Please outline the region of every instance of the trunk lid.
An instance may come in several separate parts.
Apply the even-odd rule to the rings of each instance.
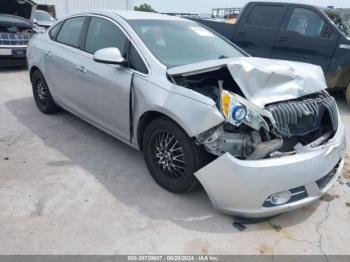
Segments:
[[[327,89],[325,78],[322,69],[318,66],[304,63],[260,58],[246,57],[234,58],[213,60],[187,65],[175,67],[168,69],[167,73],[172,76],[186,76],[214,71],[223,67],[227,67],[230,73],[247,99],[258,106],[263,107],[268,104],[288,100],[294,99],[321,91]]]

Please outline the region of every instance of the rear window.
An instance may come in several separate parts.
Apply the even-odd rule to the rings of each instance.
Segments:
[[[63,25],[57,37],[57,41],[64,44],[74,47],[79,47],[80,39],[81,34],[85,19],[85,17],[77,17],[75,18],[71,18],[66,20]]]
[[[39,21],[54,21],[53,17],[48,13],[44,11],[36,11],[35,14],[35,19],[37,19]]]
[[[278,22],[280,18],[281,13],[283,9],[283,6],[279,5],[256,5],[251,12],[246,22],[247,25],[255,26],[258,27],[275,28],[278,26]]]

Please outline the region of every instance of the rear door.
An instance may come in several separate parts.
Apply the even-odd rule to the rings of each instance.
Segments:
[[[283,20],[283,16],[287,9],[287,7],[283,4],[256,4],[249,6],[245,13],[240,19],[238,24],[238,28],[236,32],[236,44],[242,48],[253,56],[268,58],[270,58],[272,53],[272,49],[281,24]]]
[[[339,34],[320,11],[311,7],[303,7],[291,6],[288,13],[287,18],[277,37],[274,51],[271,57],[278,59],[283,59],[310,63],[321,66],[326,73],[339,39]]]
[[[66,19],[61,27],[62,28],[54,28],[48,33],[53,33],[53,30],[59,29],[58,35],[54,37],[52,44],[48,46],[47,50],[45,50],[45,56],[47,71],[46,77],[54,97],[60,103],[74,111],[78,110],[75,98],[80,96],[79,92],[76,88],[76,80],[77,76],[76,63],[79,60],[81,52],[79,49],[81,45],[82,34],[84,26],[86,26],[87,18],[83,16]]]

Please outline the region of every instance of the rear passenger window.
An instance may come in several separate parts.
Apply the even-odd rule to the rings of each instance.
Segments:
[[[84,17],[78,17],[74,18],[71,18],[66,20],[63,25],[57,37],[57,41],[64,44],[74,47],[79,47],[81,33],[85,19]]]
[[[113,23],[105,19],[97,17],[93,17],[90,23],[86,39],[85,47],[85,51],[89,53],[94,54],[98,50],[105,48],[112,47],[118,47],[121,53],[125,58],[125,50],[127,39],[123,32]]]
[[[295,8],[292,14],[288,24],[287,31],[296,32],[302,35],[310,37],[320,37],[322,33],[325,26],[325,23],[321,17],[315,12],[311,10],[304,8]]]
[[[55,27],[50,30],[49,35],[52,40],[55,40],[57,36],[57,35],[61,28],[63,24],[63,22],[59,22],[61,23],[58,23]]]
[[[281,13],[283,10],[283,6],[279,5],[256,5],[253,9],[248,18],[246,24],[249,25],[259,27],[273,28],[277,28]]]

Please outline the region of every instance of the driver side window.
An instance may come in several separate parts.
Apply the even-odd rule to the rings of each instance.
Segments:
[[[121,54],[125,56],[125,52],[127,44],[127,39],[123,32],[113,23],[105,19],[98,17],[92,17],[87,34],[85,45],[85,51],[89,53],[94,54],[98,50],[105,48],[112,47],[116,47],[120,50]]]
[[[323,32],[326,25],[326,24],[322,18],[315,12],[311,10],[304,8],[295,8],[291,16],[288,24],[287,31],[299,33],[300,34],[309,37],[321,37]]]

